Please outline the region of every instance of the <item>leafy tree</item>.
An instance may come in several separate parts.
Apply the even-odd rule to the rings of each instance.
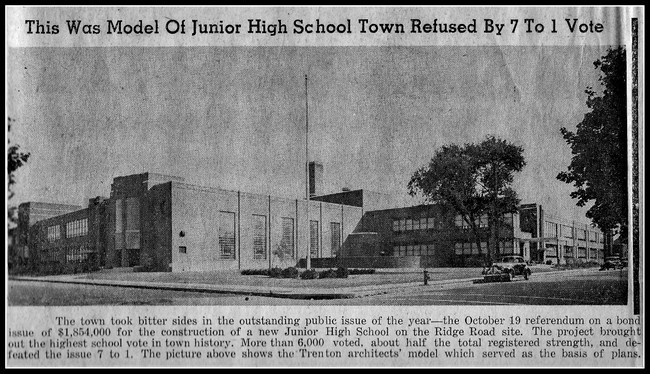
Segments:
[[[497,227],[504,214],[516,212],[520,201],[516,193],[511,187],[515,173],[521,171],[525,165],[523,154],[523,148],[489,135],[485,140],[477,144],[472,143],[461,146],[454,144],[442,146],[435,154],[428,166],[417,169],[407,186],[411,196],[422,195],[428,203],[437,204],[450,209],[460,216],[471,230],[480,253],[484,253],[481,244],[485,231],[481,229],[481,217],[487,215],[490,229],[490,241],[492,249],[486,249],[488,259],[498,253],[497,234]]]
[[[14,195],[13,188],[16,182],[15,177],[15,172],[26,163],[30,156],[30,153],[21,152],[19,144],[12,144],[7,136],[8,146],[7,162],[8,182],[8,199],[11,199]],[[10,207],[8,210],[8,216],[9,222],[15,222],[15,207]],[[7,133],[11,132],[11,125],[15,120],[9,117],[8,118],[8,126]]]
[[[627,232],[627,147],[626,71],[625,48],[609,48],[607,55],[594,62],[595,68],[601,70],[599,81],[603,91],[598,93],[591,87],[586,88],[587,98],[586,103],[590,111],[586,113],[574,132],[562,127],[560,131],[572,150],[572,158],[567,171],[560,172],[557,177],[560,181],[572,184],[576,189],[569,195],[577,201],[577,206],[585,206],[587,202],[593,201],[593,205],[586,213],[587,217],[604,232],[614,232],[618,229],[624,240]]]

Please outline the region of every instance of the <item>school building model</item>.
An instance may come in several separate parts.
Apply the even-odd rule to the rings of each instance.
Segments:
[[[188,184],[182,178],[152,173],[145,173],[113,178],[109,197],[91,198],[85,208],[72,205],[32,202],[20,204],[18,211],[18,227],[13,231],[10,261],[40,267],[48,265],[85,262],[100,267],[139,267],[153,271],[208,271],[228,269],[256,269],[274,267],[304,266],[309,247],[312,267],[433,267],[474,265],[483,258],[487,243],[478,248],[470,230],[460,217],[436,205],[395,207],[390,196],[366,190],[346,190],[332,194],[322,194],[322,164],[311,162],[310,167],[310,199],[291,199]],[[537,204],[523,204],[518,213],[506,215],[499,225],[499,254],[517,254],[528,260],[558,262],[600,260],[604,259],[604,237],[601,231],[587,224],[563,220],[548,214]],[[481,229],[488,230],[486,216],[478,222]]]

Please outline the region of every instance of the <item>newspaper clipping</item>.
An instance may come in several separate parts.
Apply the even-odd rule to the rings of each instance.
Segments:
[[[644,7],[53,7],[11,6],[5,8],[6,51],[7,223],[5,260],[5,367],[644,367]]]

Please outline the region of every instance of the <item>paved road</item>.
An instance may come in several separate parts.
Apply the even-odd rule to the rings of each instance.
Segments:
[[[397,294],[392,294],[352,300],[361,304],[406,305],[603,305],[624,305],[627,301],[627,275],[618,271],[604,272],[595,272],[576,274],[558,274],[533,277],[527,281],[520,279],[507,283],[494,283],[451,285],[444,287],[419,288]]]
[[[98,286],[33,282],[9,281],[8,290],[8,305],[249,305],[414,305],[530,305],[625,304],[627,295],[627,277],[625,272],[616,271],[600,272],[593,270],[579,273],[571,272],[532,276],[529,282],[521,279],[508,283],[473,284],[469,282],[445,285],[416,286],[388,294],[352,299],[326,300],[300,300],[176,291],[153,290]]]

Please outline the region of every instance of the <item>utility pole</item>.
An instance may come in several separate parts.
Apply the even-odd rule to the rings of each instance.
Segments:
[[[497,166],[495,161],[494,168],[494,179],[495,185],[494,200],[493,205],[494,203],[495,226],[495,250],[494,254],[498,257],[499,247],[499,224],[501,217],[497,207],[498,191],[498,174],[497,176],[498,171]]]
[[[305,121],[305,146],[306,158],[305,162],[306,172],[306,216],[307,238],[306,268],[307,270],[311,269],[311,225],[309,215],[310,196],[309,179],[310,174],[309,165],[309,136],[308,113],[308,78],[305,73],[305,108],[306,112]]]
[[[491,243],[488,247],[488,261],[492,263],[493,256],[496,256],[498,249],[498,221],[497,206],[496,201],[498,197],[497,185],[498,181],[497,178],[497,174],[496,161],[492,161],[492,168],[494,183],[492,198],[493,198],[492,204],[491,211],[492,218],[490,226],[491,238]]]

